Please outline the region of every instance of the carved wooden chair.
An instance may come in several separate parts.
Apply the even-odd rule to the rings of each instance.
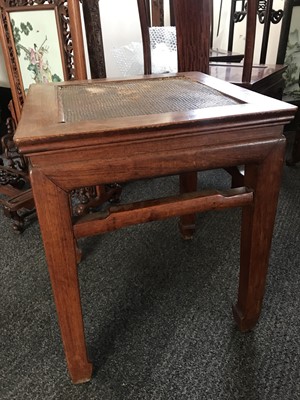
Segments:
[[[176,40],[175,21],[173,0],[169,0],[167,3],[156,1],[146,0],[143,5],[145,9],[144,11],[140,11],[141,27],[143,43],[144,61],[144,74],[150,74],[154,72],[152,62],[152,52],[155,47],[163,42],[165,35],[167,43],[168,42],[172,41],[171,46],[169,42],[168,45],[174,50],[176,50]],[[210,53],[209,58],[210,62],[239,62],[244,58],[243,54],[235,53],[230,51],[217,49],[218,50],[213,50],[213,1],[210,1],[209,6],[210,4]],[[167,11],[170,19],[170,26],[166,26],[164,17]],[[165,9],[165,5],[167,5],[168,10]],[[163,70],[158,72],[164,72]]]
[[[244,62],[241,64],[237,62],[243,57],[235,58],[240,55],[228,54],[227,59],[220,55],[217,57],[210,56],[210,75],[238,85],[272,97],[280,99],[282,95],[283,86],[284,84],[282,76],[285,68],[282,64],[268,65],[262,63],[259,65],[253,65],[254,44],[255,42],[256,13],[255,13],[247,19],[247,27],[244,56]],[[152,72],[151,58],[151,43],[149,31],[149,27],[152,26],[149,0],[139,2],[140,17],[143,42],[144,58],[144,71],[146,75]],[[170,4],[171,24],[176,24],[173,7],[173,0],[170,0]],[[211,33],[212,31],[212,19],[210,16],[211,24]],[[214,3],[210,1],[210,6]],[[216,64],[214,61],[218,61]]]
[[[243,56],[235,55],[232,52],[233,30],[231,29],[229,40],[231,42],[227,59],[223,56],[218,58],[211,55],[210,60],[209,74],[223,80],[274,98],[281,99],[284,86],[283,74],[286,68],[282,59],[277,59],[277,63],[273,65],[264,64],[266,56],[268,40],[269,40],[269,24],[265,24],[263,39],[261,46],[261,50],[260,65],[254,65],[253,61],[254,55],[255,38],[257,14],[253,9],[253,14],[248,11],[246,29],[245,50]],[[144,60],[144,74],[152,73],[151,52],[151,41],[149,31],[151,24],[151,18],[150,5],[149,0],[138,0],[143,44]],[[237,169],[227,169],[233,179],[233,186],[237,186],[241,184],[243,176],[240,172],[243,168]],[[174,12],[173,0],[169,1],[170,20],[172,25],[176,24]],[[210,30],[211,36],[211,49],[213,41],[212,37],[213,27],[213,0],[210,3],[210,20],[211,26]],[[265,18],[268,19],[272,6],[270,1],[265,11]],[[297,153],[297,141],[293,151]],[[252,6],[256,9],[257,5]],[[243,63],[240,62],[243,57]],[[178,64],[178,72],[180,68]]]
[[[190,58],[187,60],[181,56],[187,52],[183,48],[183,40],[177,40],[178,52],[178,71],[185,71],[200,70],[218,78],[266,95],[276,98],[281,99],[284,85],[283,74],[286,68],[284,65],[261,65],[257,66],[253,65],[255,39],[256,23],[257,18],[256,11],[256,1],[252,2],[249,1],[247,5],[247,14],[246,33],[244,57],[242,64],[232,63],[210,63],[209,70],[201,70],[202,66],[198,60]],[[144,55],[144,70],[145,74],[151,73],[151,40],[149,30],[150,24],[150,9],[149,0],[137,0],[139,9]],[[196,173],[185,174],[180,177],[180,186],[181,192],[187,192],[196,190],[197,184],[197,174]],[[238,187],[243,183],[244,175],[243,166],[238,167],[231,167],[226,169],[232,177],[232,187]],[[184,217],[181,221],[183,235],[187,238],[192,237],[195,225],[195,216],[191,215]],[[170,0],[173,21],[176,26],[176,16],[174,0]],[[212,23],[211,15],[207,15],[211,23]],[[212,13],[212,6],[209,12]],[[211,26],[210,32],[213,31]]]
[[[282,19],[284,13],[282,9],[273,9],[273,1],[263,0],[257,1],[257,14],[259,22],[264,25],[263,26],[261,41],[259,47],[260,52],[259,57],[259,64],[265,64],[267,56],[268,50],[270,31],[272,24],[278,24]],[[228,41],[228,50],[232,51],[234,44],[234,36],[235,26],[243,21],[247,14],[247,2],[239,0],[231,0],[231,5],[229,26]],[[221,9],[220,11],[219,18],[221,17]]]

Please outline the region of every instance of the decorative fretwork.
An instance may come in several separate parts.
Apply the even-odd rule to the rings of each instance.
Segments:
[[[29,217],[33,215],[35,211],[33,197],[30,189],[30,185],[27,164],[25,159],[19,152],[13,139],[15,128],[15,123],[13,118],[7,118],[7,133],[1,139],[0,173],[0,193],[9,197],[0,197],[0,203],[6,216],[12,219],[13,223],[13,229],[18,233],[22,232],[25,226],[25,222]]]
[[[11,168],[4,166],[3,160],[1,158],[0,161],[0,185],[10,185],[19,188],[23,187],[28,179],[26,174]]]
[[[86,214],[90,212],[97,211],[104,203],[108,202],[117,202],[119,201],[122,189],[120,185],[116,183],[102,186],[83,187],[75,190],[71,193],[73,205],[73,212],[74,216],[81,216]]]
[[[20,154],[14,141],[15,123],[12,118],[8,118],[6,122],[7,130],[7,134],[1,138],[1,144],[3,155],[6,161],[6,165],[11,168],[26,173],[28,172],[27,164],[23,156]]]
[[[7,129],[7,133],[1,139],[1,149],[2,153],[0,161],[0,185],[10,185],[16,187],[20,189],[24,186],[26,182],[29,183],[28,170],[26,161],[22,155],[19,152],[16,146],[13,138],[15,130],[15,123],[12,118],[8,118],[6,122]]]
[[[258,0],[257,14],[258,16],[259,22],[263,24],[265,23],[265,16],[267,8],[268,0]],[[237,23],[243,21],[243,20],[247,14],[247,2],[244,0],[240,0],[242,1],[241,10],[239,11],[235,11],[233,17],[234,22]],[[276,24],[280,22],[283,16],[283,10],[279,9],[280,10],[276,10],[272,9],[270,15],[270,22],[274,24]]]
[[[15,58],[14,46],[12,42],[11,37],[9,33],[9,22],[7,16],[2,7],[1,10],[1,15],[2,23],[4,28],[6,45],[9,53],[11,72],[13,74],[16,91],[16,92],[18,99],[20,105],[23,105],[24,101],[24,92],[23,88],[19,74],[17,61]]]
[[[283,16],[283,9],[275,10],[272,8],[273,2],[270,0],[257,0],[257,13],[259,22],[264,25],[263,30],[263,34],[261,43],[260,58],[259,63],[263,65],[266,61],[266,58],[269,39],[270,29],[271,23],[276,24],[280,22]],[[228,46],[228,51],[233,51],[234,27],[235,23],[243,21],[247,14],[248,2],[245,0],[231,0],[231,15],[229,27]],[[220,10],[221,13],[221,7]]]

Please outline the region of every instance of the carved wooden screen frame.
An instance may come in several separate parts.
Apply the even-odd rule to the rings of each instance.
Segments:
[[[21,112],[25,98],[25,94],[22,77],[11,24],[10,15],[11,12],[20,12],[46,10],[54,10],[56,21],[57,34],[60,45],[62,66],[64,73],[64,80],[77,79],[86,79],[86,70],[82,29],[80,11],[79,0],[0,0],[0,38],[2,46],[9,80],[11,88],[14,107],[17,121],[20,119]]]

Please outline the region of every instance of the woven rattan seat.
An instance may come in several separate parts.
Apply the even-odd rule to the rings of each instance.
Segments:
[[[200,83],[184,77],[174,77],[155,80],[151,79],[122,82],[105,83],[100,86],[96,84],[61,86],[59,93],[63,109],[64,119],[67,122],[74,122],[82,120],[87,120],[104,119],[153,114],[158,114],[168,112],[179,112],[211,107],[230,105],[237,105],[236,100],[222,94],[216,90],[208,87]]]

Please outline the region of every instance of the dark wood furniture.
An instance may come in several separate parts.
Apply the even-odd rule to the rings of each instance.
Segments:
[[[7,132],[6,121],[10,114],[8,107],[10,101],[12,97],[10,88],[4,87],[0,87],[0,138],[2,138]],[[0,155],[1,153],[1,145],[0,143]]]
[[[6,123],[7,119],[11,116],[9,110],[8,106],[10,101],[12,97],[10,88],[6,87],[0,87],[0,165],[3,165],[2,155],[4,150],[2,142],[7,134],[7,127]],[[1,170],[0,171],[0,182],[1,182],[3,174]]]
[[[104,53],[104,48],[101,24],[101,13],[98,0],[91,0],[82,3],[86,32],[87,44],[92,78],[106,78],[106,69]],[[164,7],[162,1],[151,1],[151,6],[149,0],[144,4],[147,8],[147,20],[146,24],[141,26],[163,26],[164,22]],[[220,49],[210,49],[210,61],[215,62],[240,62],[245,55]],[[149,46],[147,51],[145,46],[143,47],[145,64],[144,69],[144,74],[151,74],[150,41],[149,42]],[[150,21],[150,6],[152,7],[151,18],[151,24]],[[174,15],[171,19],[171,24],[174,24]],[[170,1],[170,6],[174,4]],[[173,7],[171,9],[173,12]]]
[[[27,171],[27,164],[25,160],[19,153],[13,139],[15,128],[15,122],[16,118],[12,101],[12,93],[10,88],[0,88],[0,148],[0,204],[5,215],[13,220],[13,227],[17,233],[23,230],[24,220],[34,213],[34,204],[32,192],[30,189],[29,177]]]
[[[58,316],[69,373],[74,383],[89,381],[92,373],[92,365],[87,356],[77,272],[78,256],[76,242],[78,238],[98,234],[134,224],[180,216],[181,233],[189,232],[189,217],[200,211],[230,207],[243,207],[242,217],[240,271],[238,299],[234,309],[234,317],[241,331],[252,329],[257,321],[261,311],[285,147],[285,139],[282,134],[284,125],[291,121],[296,111],[295,107],[197,72],[181,73],[176,75],[144,76],[135,79],[86,81],[31,86],[15,137],[20,150],[30,161],[31,179]],[[222,192],[213,190],[201,192],[191,190],[192,186],[180,188],[180,195],[111,207],[103,212],[73,218],[69,193],[79,187],[102,185],[113,181],[122,182],[175,174],[185,176],[202,170],[240,165],[245,164],[244,186]],[[208,2],[196,0],[175,0],[174,11],[177,18],[177,35],[179,39],[180,69],[197,65],[204,71],[208,72],[209,50],[209,35]]]
[[[35,210],[33,196],[30,186],[27,163],[25,158],[19,152],[14,141],[14,135],[16,124],[16,116],[12,101],[11,89],[4,88],[0,91],[5,95],[1,99],[1,104],[3,111],[1,115],[1,135],[0,158],[0,204],[3,209],[4,215],[13,220],[13,229],[18,233],[22,231],[24,226],[24,221],[34,214]]]
[[[252,90],[270,97],[281,100],[284,86],[284,80],[283,75],[286,69],[286,66],[282,64],[268,65],[256,65],[252,67],[250,80],[243,81],[242,75],[243,73],[243,66],[235,64],[221,65],[211,63],[210,66],[210,75],[245,88]]]
[[[234,52],[226,50],[211,48],[210,53],[209,61],[211,62],[226,63],[240,63],[243,59],[244,58],[244,54]]]
[[[210,73],[211,75],[267,95],[276,98],[281,99],[284,85],[283,74],[286,68],[281,62],[276,65],[253,65],[253,46],[255,38],[256,14],[256,1],[253,7],[254,13],[251,10],[247,31],[246,58],[245,67],[241,64],[236,64],[243,59],[244,55],[228,52],[221,50],[211,50],[210,57],[211,64]],[[92,78],[102,78],[106,77],[106,73],[102,34],[101,27],[101,18],[98,0],[93,0],[83,3],[83,7],[86,29],[87,40]],[[162,26],[164,11],[163,2],[159,1],[141,0],[137,0],[140,12],[141,29],[143,42],[144,60],[144,70],[145,74],[151,73],[151,60],[150,47],[149,26]],[[171,13],[171,24],[175,24],[174,8],[173,1],[170,1]],[[153,9],[150,15],[150,5]]]
[[[190,29],[188,20],[182,25],[181,7],[184,7],[187,18],[198,18],[199,25],[203,16],[198,14],[193,15],[194,9],[190,7],[189,1],[184,5],[180,5],[177,0],[171,0],[174,22],[177,32],[179,28],[181,32],[180,38],[177,34],[178,62],[178,72],[195,70],[209,73],[210,75],[274,98],[281,99],[283,89],[284,85],[283,74],[286,68],[284,65],[264,65],[254,66],[253,63],[255,41],[257,1],[251,0],[247,2],[247,16],[245,46],[245,50],[243,64],[227,63],[212,63],[208,66],[203,67],[201,50],[198,50],[195,43],[191,46],[191,41],[195,40],[194,33]],[[149,25],[150,16],[148,0],[137,0],[138,5],[141,29],[144,53],[144,73],[151,72],[151,59]],[[194,191],[197,187],[197,175],[194,173],[180,175],[180,184],[182,192],[187,191]],[[183,231],[186,238],[192,237],[195,227],[196,215],[185,216],[185,221]],[[243,179],[242,168],[237,168],[233,167],[227,170],[232,177],[232,186],[239,186]],[[211,6],[206,9],[205,19],[210,23],[210,33],[211,31],[211,13],[212,11]],[[196,52],[200,51],[199,57],[194,57],[191,53],[191,48]],[[189,51],[189,57],[183,60],[181,56]],[[202,42],[197,44],[201,48]],[[185,35],[189,38],[182,39]]]
[[[299,109],[300,105],[300,98],[298,101],[290,102],[289,103],[294,105],[298,107],[298,111],[297,112],[295,118],[286,128],[287,135],[290,132],[294,132],[294,134],[290,156],[288,157],[286,161],[287,165],[292,166],[294,166],[300,162],[300,113]]]
[[[243,54],[235,53],[231,51],[227,50],[217,49],[213,48],[213,26],[214,18],[213,16],[214,10],[213,0],[210,3],[210,10],[211,16],[210,20],[211,26],[211,44],[210,55],[209,60],[216,62],[241,62],[244,56]],[[148,26],[154,27],[159,26],[161,27],[165,25],[164,16],[165,15],[164,2],[163,0],[148,0],[146,5],[147,9],[148,17]],[[167,4],[170,18],[170,25],[175,27],[175,16],[174,11],[173,0],[169,0]],[[144,72],[147,74],[151,73],[151,70],[149,70]],[[148,56],[144,54],[146,60]]]
[[[151,41],[149,32],[149,28],[156,28],[157,26],[162,27],[164,24],[164,6],[158,2],[154,1],[146,0],[138,1],[139,13],[143,45],[144,67],[144,74],[152,74],[151,49],[154,45]],[[244,55],[230,51],[221,50],[210,48],[209,61],[214,62],[239,62],[243,59]],[[175,16],[173,0],[169,0],[169,6],[171,18],[171,26],[175,26]],[[212,29],[212,8],[210,8],[210,15],[208,15],[211,31]],[[160,18],[156,17],[160,14]],[[158,8],[161,12],[158,13]]]
[[[282,64],[270,65],[266,64],[256,65],[253,64],[257,8],[257,1],[248,1],[247,6],[247,16],[245,50],[243,55],[232,53],[232,45],[228,52],[223,51],[215,57],[215,50],[211,50],[210,57],[210,67],[209,74],[220,79],[242,86],[277,99],[281,99],[284,85],[283,73],[287,67]],[[144,58],[144,70],[145,74],[151,73],[151,46],[150,41],[149,28],[153,23],[153,17],[151,22],[149,0],[137,0],[139,9],[143,46]],[[172,6],[173,24],[176,25],[176,19],[174,5],[174,0],[169,0]],[[269,14],[271,11],[269,8],[265,11]],[[211,22],[211,15],[206,16]],[[244,63],[239,62],[244,58]],[[268,40],[264,40],[265,45]],[[181,71],[180,66],[177,70]]]
[[[232,0],[228,47],[231,52],[233,48],[234,28],[234,23],[245,18],[247,18],[246,27],[245,55],[243,68],[239,70],[234,66],[230,67],[224,67],[228,70],[226,72],[222,71],[217,67],[210,72],[215,76],[219,76],[223,75],[225,79],[231,82],[277,99],[281,99],[284,86],[284,82],[283,75],[286,69],[286,66],[278,62],[274,65],[265,64],[266,57],[269,40],[270,28],[271,23],[278,23],[281,19],[283,14],[282,10],[273,11],[273,0],[260,2],[254,1]],[[260,65],[253,65],[254,44],[256,37],[256,27],[257,19],[264,24],[263,38],[260,47]],[[238,12],[236,9],[236,5],[239,1],[242,11]],[[234,69],[232,71],[228,69],[230,68]]]
[[[278,24],[281,20],[283,16],[283,9],[275,10],[273,8],[273,0],[261,0],[257,2],[257,13],[259,22],[264,25],[262,39],[260,47],[260,58],[259,63],[263,65],[266,61],[267,52],[269,41],[269,37],[271,24]],[[246,18],[247,14],[247,2],[244,0],[231,0],[230,24],[229,25],[228,48],[229,51],[232,51],[233,47],[234,39],[234,28],[235,24],[242,21]]]
[[[256,26],[257,2],[252,0],[247,2],[247,16],[245,46],[245,53],[243,56],[243,63],[237,63],[238,60],[233,60],[219,59],[219,62],[215,62],[214,58],[210,56],[210,61],[209,74],[217,78],[277,99],[281,99],[284,86],[284,80],[283,75],[286,69],[282,62],[275,65],[268,65],[264,64],[258,65],[253,65]],[[146,74],[151,72],[151,48],[149,31],[150,21],[150,11],[149,0],[137,0],[138,3],[144,54],[144,71]],[[195,190],[197,183],[196,175],[181,176],[181,187],[185,190]],[[227,170],[232,175],[232,186],[238,186],[243,179],[241,172],[244,168],[231,168]],[[171,23],[176,26],[176,1],[170,0],[171,16]],[[188,217],[190,229],[186,232],[186,237],[192,236],[195,217]],[[201,65],[197,64],[196,57],[192,65],[185,65],[185,70],[201,70]],[[212,15],[213,11],[212,3],[210,3],[210,15],[205,16],[210,20],[210,32],[213,31]],[[269,30],[264,30],[263,48],[268,42]],[[178,58],[178,70],[182,71],[180,64],[180,52]],[[271,9],[269,6],[266,10],[269,16]],[[212,46],[212,34],[211,36],[210,48]],[[233,40],[233,29],[230,33]],[[232,45],[227,49],[232,50]],[[262,55],[266,51],[262,49]]]

